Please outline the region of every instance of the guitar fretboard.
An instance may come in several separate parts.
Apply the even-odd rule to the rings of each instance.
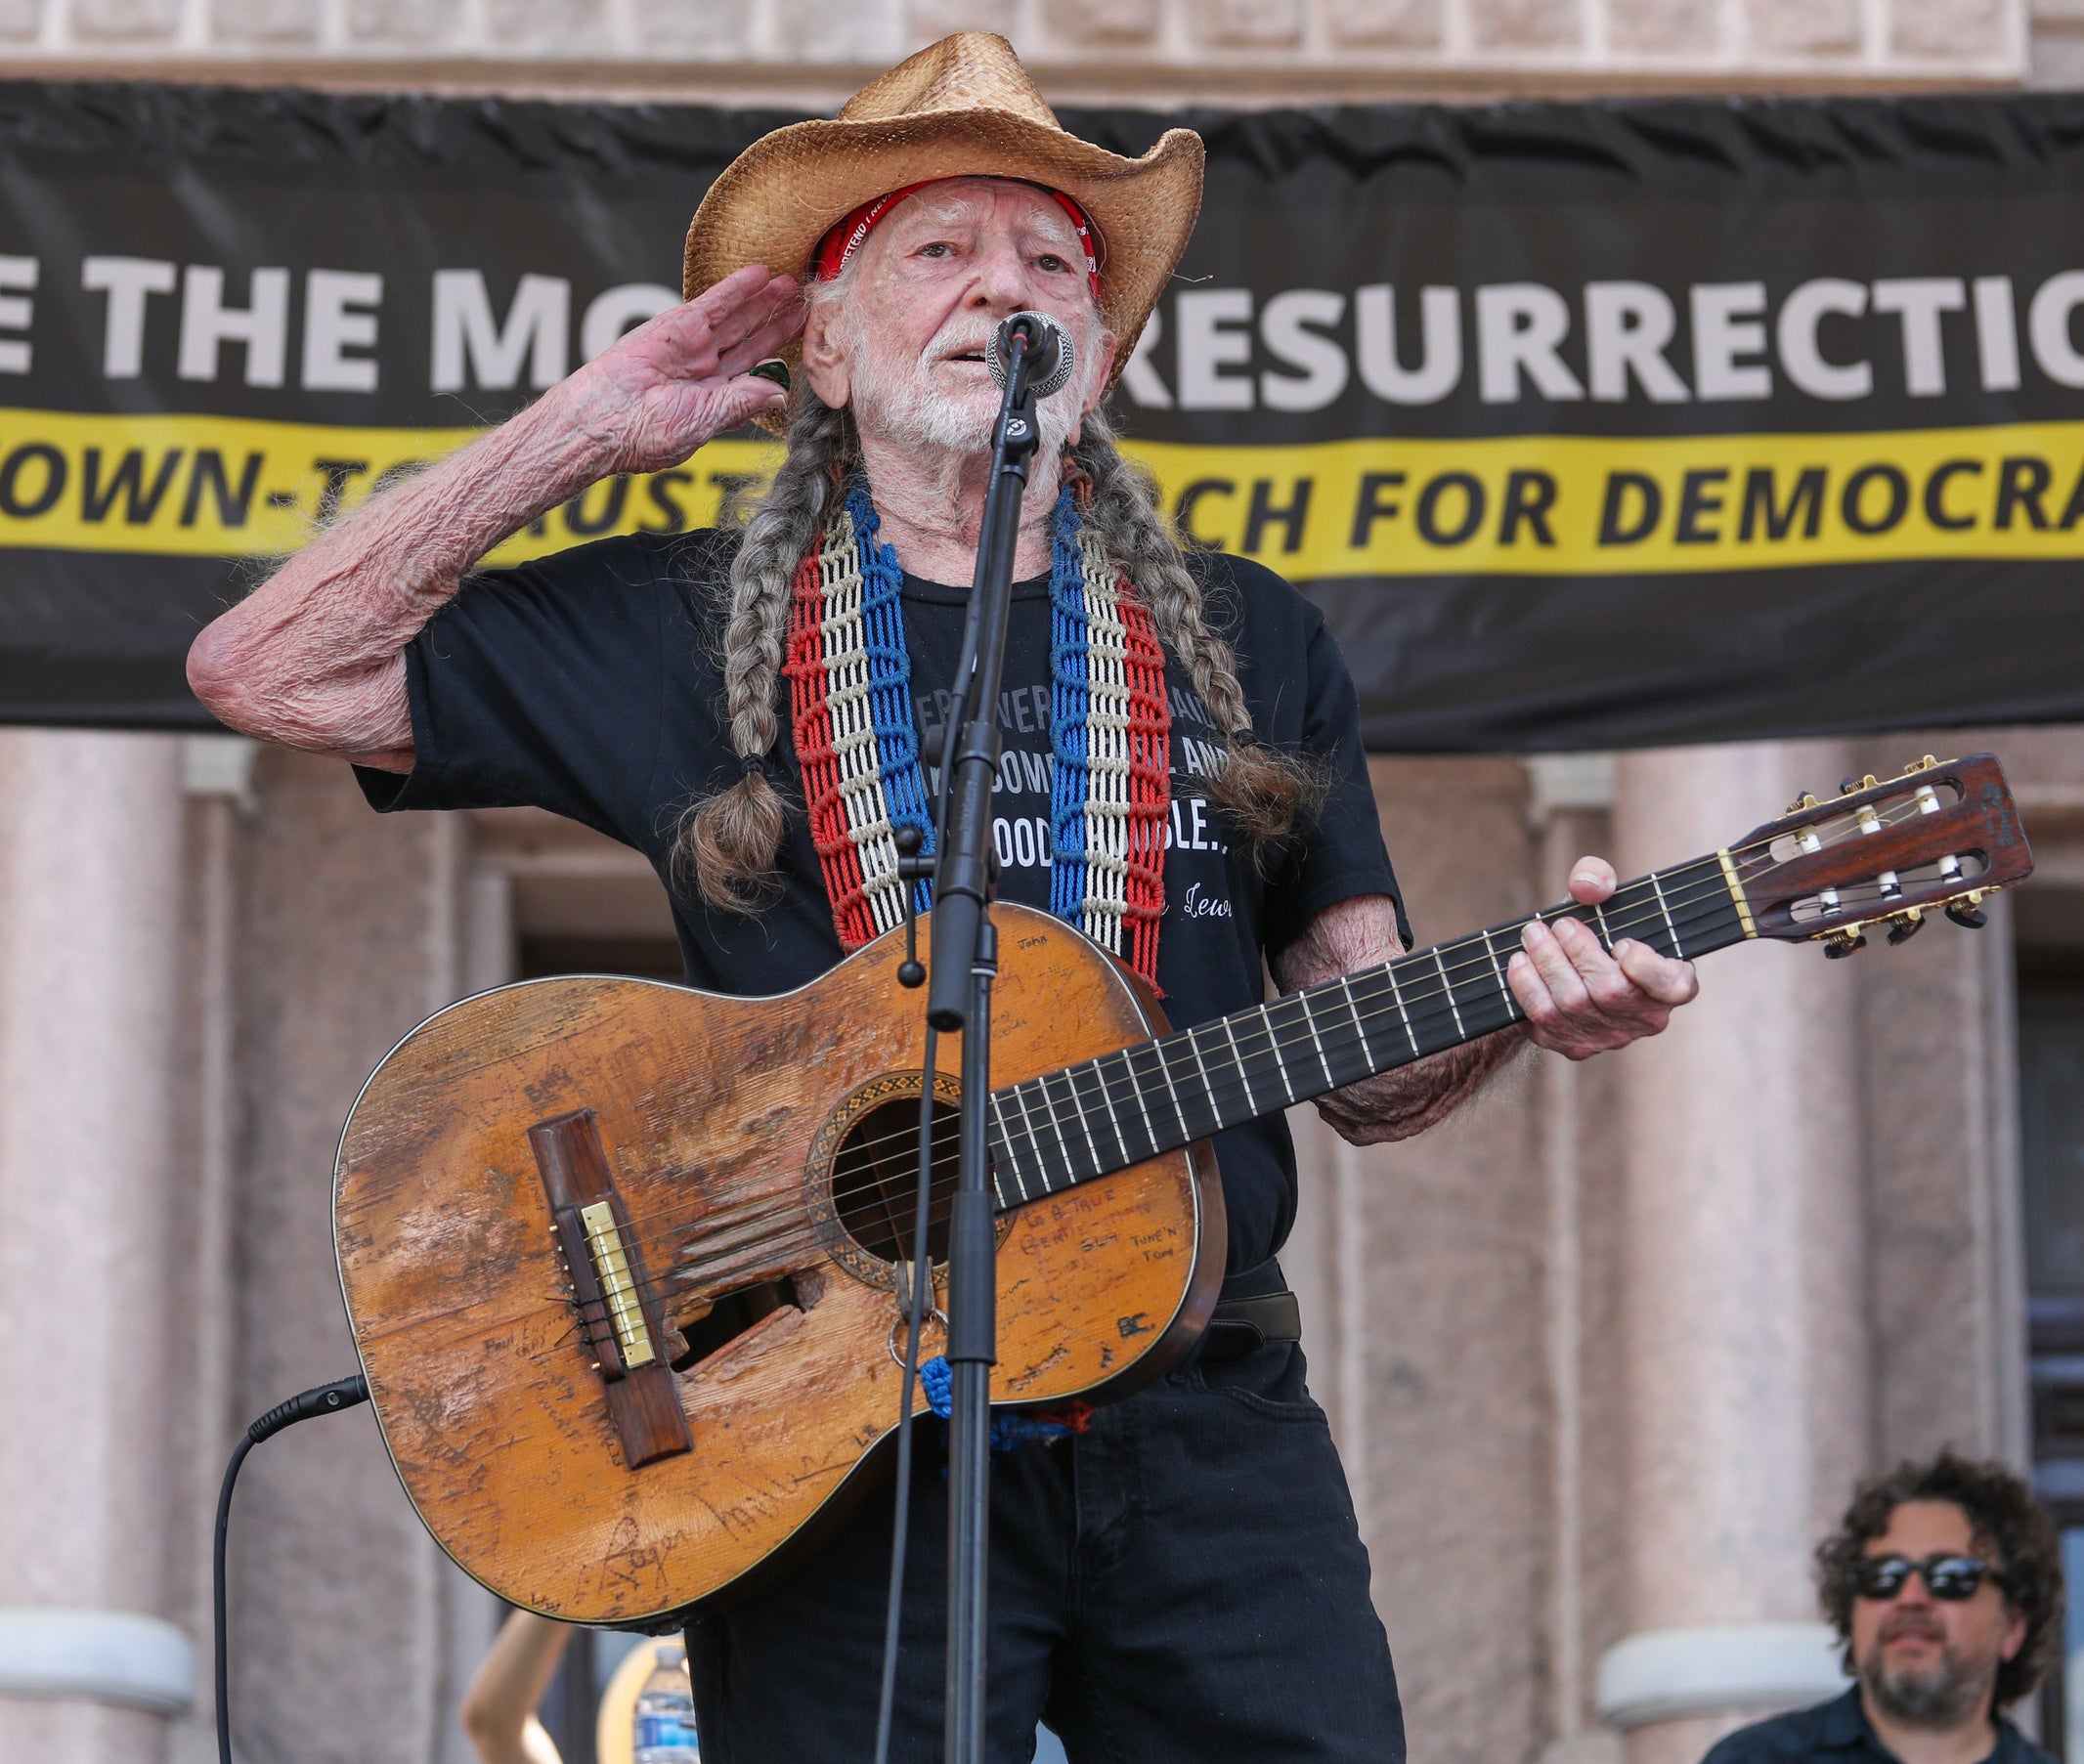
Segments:
[[[1602,906],[1565,904],[1201,1024],[997,1091],[990,1099],[994,1181],[1000,1210],[1016,1207],[1307,1099],[1497,1032],[1525,1016],[1506,979],[1506,968],[1530,920],[1576,919],[1592,929],[1606,949],[1630,938],[1664,955],[1690,959],[1750,937],[1749,910],[1724,853],[1716,854],[1627,882]]]

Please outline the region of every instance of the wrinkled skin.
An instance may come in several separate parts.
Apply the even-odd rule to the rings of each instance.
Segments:
[[[802,335],[803,370],[826,403],[851,408],[887,538],[910,573],[948,584],[971,581],[985,488],[984,439],[999,400],[980,352],[997,322],[1022,308],[1048,312],[1070,329],[1082,364],[1071,385],[1045,403],[1046,433],[1061,446],[1105,394],[1114,346],[1092,298],[1074,230],[1055,200],[1020,183],[968,178],[927,188],[893,209],[864,243],[843,284],[805,300],[794,280],[753,265],[635,329],[492,434],[372,501],[311,542],[259,590],[207,626],[191,650],[189,677],[199,698],[228,725],[256,738],[403,772],[414,762],[403,650],[480,558],[512,533],[606,476],[674,466],[711,440],[784,403],[781,390],[746,370]],[[1529,926],[1507,977],[1529,1022],[1333,1095],[1320,1105],[1338,1131],[1359,1142],[1407,1138],[1451,1111],[1528,1040],[1577,1060],[1659,1032],[1697,989],[1691,968],[1626,941],[1610,957],[1581,925]],[[1389,900],[1353,898],[1325,910],[1272,963],[1279,985],[1292,991],[1401,954]],[[1051,445],[1035,459],[1015,563],[1020,577],[1044,571],[1062,453]],[[1571,873],[1572,896],[1592,903],[1612,894],[1615,873],[1601,859],[1585,858]]]

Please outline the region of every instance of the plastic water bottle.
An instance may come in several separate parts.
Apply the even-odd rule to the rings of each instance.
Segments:
[[[633,1764],[693,1764],[700,1756],[684,1650],[669,1644],[656,1648],[654,1671],[643,1681],[636,1702],[633,1726]]]

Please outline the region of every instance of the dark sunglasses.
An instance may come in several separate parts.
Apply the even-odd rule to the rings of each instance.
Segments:
[[[1917,1562],[1896,1554],[1860,1557],[1850,1567],[1848,1577],[1855,1593],[1867,1599],[1886,1600],[1896,1597],[1913,1571],[1920,1575],[1932,1599],[1953,1602],[1969,1600],[1975,1594],[1986,1576],[2002,1588],[2003,1576],[1989,1564],[1975,1557],[1938,1553]]]

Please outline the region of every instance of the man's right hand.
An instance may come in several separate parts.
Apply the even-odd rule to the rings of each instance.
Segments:
[[[189,679],[199,699],[229,726],[261,739],[404,772],[414,759],[403,650],[415,632],[455,594],[467,569],[509,535],[606,475],[670,468],[711,439],[785,403],[781,388],[745,370],[788,344],[803,323],[796,281],[754,265],[637,328],[500,428],[373,500],[313,540],[255,592],[205,626],[189,653]]]
[[[775,355],[801,332],[804,318],[796,280],[757,265],[741,269],[693,299],[672,309],[634,329],[562,384],[554,395],[565,418],[590,433],[606,452],[605,472],[647,472],[677,465],[705,443],[787,403],[787,394],[769,379],[749,375],[746,369]]]

